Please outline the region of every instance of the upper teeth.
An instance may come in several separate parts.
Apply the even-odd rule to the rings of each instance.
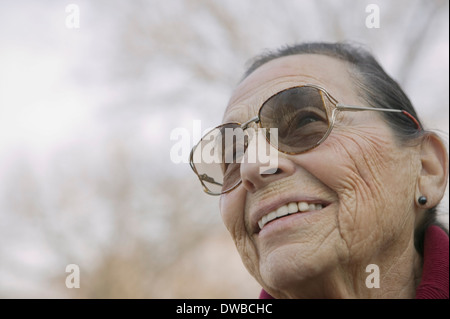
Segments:
[[[264,225],[273,220],[280,217],[299,212],[311,211],[315,210],[319,210],[324,207],[320,204],[309,204],[305,202],[293,202],[286,205],[281,206],[276,210],[269,213],[262,217],[258,222],[260,229],[264,228]]]

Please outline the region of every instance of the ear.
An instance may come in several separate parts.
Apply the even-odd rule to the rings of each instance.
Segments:
[[[428,200],[427,205],[420,206],[424,208],[430,208],[436,206],[441,200],[443,196],[447,185],[449,160],[448,157],[447,150],[442,140],[435,133],[429,133],[424,138],[420,147],[421,149],[420,157],[421,163],[421,170],[418,181],[416,193],[416,199],[422,195],[426,196]]]

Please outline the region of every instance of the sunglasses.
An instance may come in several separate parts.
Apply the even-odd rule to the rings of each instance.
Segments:
[[[249,125],[254,122],[263,132],[268,143],[280,152],[292,155],[304,153],[317,147],[329,136],[334,126],[338,113],[342,111],[373,111],[401,113],[408,117],[420,129],[420,124],[411,114],[404,110],[345,105],[340,103],[323,88],[317,85],[308,84],[285,89],[272,96],[261,105],[257,115],[243,124],[235,122],[223,124],[206,133],[190,152],[190,166],[198,177],[205,192],[211,195],[219,195],[229,192],[237,187],[241,182],[240,166],[245,157],[251,137]],[[272,128],[276,128],[277,136],[271,136]]]

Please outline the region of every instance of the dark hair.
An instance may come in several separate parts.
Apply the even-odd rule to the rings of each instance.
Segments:
[[[358,94],[372,107],[390,109],[398,109],[405,110],[416,119],[422,129],[418,129],[417,124],[402,113],[384,112],[382,114],[398,139],[401,143],[405,143],[417,141],[417,138],[426,134],[414,108],[411,102],[407,96],[396,81],[389,76],[368,50],[359,45],[342,42],[335,43],[323,42],[314,42],[310,43],[304,43],[282,47],[278,50],[265,52],[254,59],[244,75],[244,78],[248,77],[251,73],[264,64],[272,60],[286,56],[302,54],[317,54],[332,57],[347,62],[348,66],[349,74],[358,90]],[[424,234],[429,225],[436,225],[443,229],[448,235],[448,230],[437,220],[437,205],[427,211],[424,218],[415,230],[415,248],[423,256]]]

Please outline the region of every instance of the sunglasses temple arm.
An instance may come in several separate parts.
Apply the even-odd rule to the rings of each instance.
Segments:
[[[401,113],[404,111],[396,109],[392,109],[376,108],[359,106],[347,105],[338,103],[337,105],[336,103],[336,107],[338,110],[353,111],[377,111],[388,112]]]
[[[342,104],[338,103],[337,105],[336,103],[336,109],[344,111],[377,111],[386,112],[397,113],[401,113],[408,117],[409,119],[413,121],[419,131],[422,130],[421,126],[417,119],[408,112],[404,110],[394,109],[375,108],[359,106],[347,105]]]

